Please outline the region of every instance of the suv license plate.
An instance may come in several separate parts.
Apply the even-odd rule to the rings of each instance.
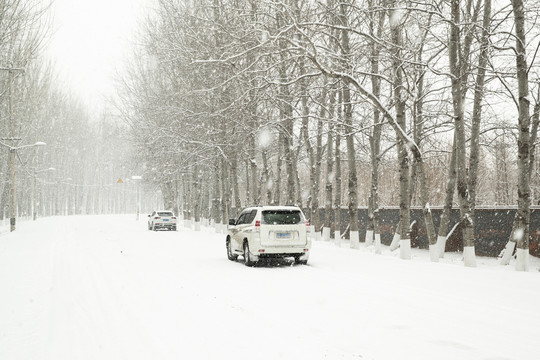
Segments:
[[[276,238],[281,239],[287,239],[291,237],[291,233],[289,232],[277,232],[276,234]]]
[[[169,221],[169,219],[163,219],[163,221]]]

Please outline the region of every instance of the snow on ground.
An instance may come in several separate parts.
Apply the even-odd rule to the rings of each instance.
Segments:
[[[36,221],[19,222],[17,232],[9,233],[3,228],[0,237],[0,360],[167,359],[336,359],[517,360],[540,359],[538,343],[540,317],[540,276],[538,259],[531,258],[531,272],[515,272],[512,267],[499,267],[496,259],[478,259],[478,268],[464,268],[457,253],[437,264],[430,263],[427,251],[416,250],[411,261],[402,260],[385,248],[382,255],[376,255],[369,249],[353,250],[318,241],[314,245],[308,266],[269,264],[252,268],[245,267],[242,260],[231,262],[226,257],[224,236],[207,227],[198,232],[181,227],[178,232],[150,232],[144,218],[137,222],[134,215],[118,216],[80,216],[43,218]]]

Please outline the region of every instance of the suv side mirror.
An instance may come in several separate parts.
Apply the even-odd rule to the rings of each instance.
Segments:
[[[234,219],[229,219],[229,225],[231,226],[235,226],[236,224],[236,220]]]

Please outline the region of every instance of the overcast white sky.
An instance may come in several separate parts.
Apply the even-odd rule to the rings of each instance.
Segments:
[[[121,71],[134,43],[138,20],[142,19],[152,4],[152,0],[55,0],[52,8],[53,24],[52,37],[48,44],[48,55],[56,64],[56,68],[68,87],[77,93],[95,110],[103,109],[106,97],[114,95],[114,78],[116,71]]]

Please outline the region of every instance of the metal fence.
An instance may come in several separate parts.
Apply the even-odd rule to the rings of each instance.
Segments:
[[[475,250],[477,255],[497,257],[505,246],[509,238],[517,208],[499,207],[497,208],[477,208],[475,219]],[[381,234],[381,242],[386,245],[390,245],[399,220],[399,207],[381,208],[379,212],[379,223]],[[411,239],[411,246],[428,249],[428,242],[422,208],[411,208],[411,222],[412,226]],[[540,257],[540,208],[533,207],[531,211],[530,226],[530,250],[532,255]],[[459,225],[449,238],[446,245],[446,251],[453,252],[462,251],[462,233]],[[368,216],[367,208],[359,208],[358,214],[359,218],[359,224],[360,240],[364,242]],[[342,207],[340,229],[343,233],[347,228],[349,221],[348,209]],[[431,208],[435,229],[438,229],[443,208]],[[459,209],[452,209],[449,230],[454,227],[460,220]],[[324,219],[325,211],[321,208],[320,213],[321,219]],[[309,217],[309,210],[305,209],[305,215]]]

